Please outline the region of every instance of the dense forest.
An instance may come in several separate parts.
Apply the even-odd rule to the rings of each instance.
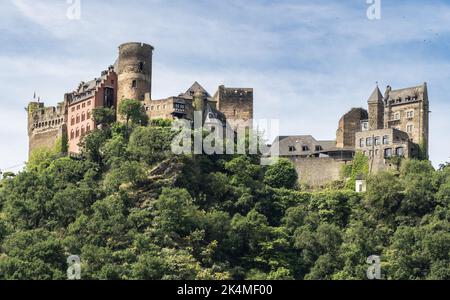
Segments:
[[[60,151],[41,150],[34,152],[23,172],[4,174],[0,184],[0,279],[67,279],[67,257],[75,254],[81,258],[81,279],[249,279],[366,279],[367,259],[369,255],[380,255],[382,279],[450,279],[450,166],[444,165],[436,171],[427,160],[403,161],[398,172],[368,176],[367,192],[359,194],[353,191],[352,178],[364,164],[361,158],[343,172],[349,176],[348,182],[337,182],[319,190],[312,190],[298,184],[294,165],[283,159],[270,166],[261,166],[258,155],[172,155],[170,145],[174,134],[168,121],[147,122],[136,107],[121,108],[126,123],[116,123],[110,110],[98,109],[93,116],[102,126],[85,137],[82,143],[82,157],[75,159],[59,155]]]

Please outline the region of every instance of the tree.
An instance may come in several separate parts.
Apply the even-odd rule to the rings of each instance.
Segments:
[[[100,107],[98,108],[94,108],[92,111],[92,116],[95,122],[95,124],[100,125],[110,125],[116,121],[116,112],[114,108]]]
[[[274,188],[284,188],[291,189],[295,187],[297,183],[298,179],[298,175],[294,165],[289,161],[285,159],[279,159],[276,163],[268,167],[268,169],[265,174],[264,181],[266,184]]]
[[[372,214],[378,219],[391,218],[391,221],[404,197],[403,194],[403,187],[397,176],[394,175],[388,172],[383,172],[369,178],[367,186],[367,192],[365,198],[365,203]]]
[[[148,120],[145,110],[140,101],[131,99],[122,99],[119,105],[119,109],[118,111],[121,116],[125,118],[127,126],[128,126],[130,121],[134,124],[145,125],[147,124]]]
[[[3,249],[6,256],[0,259],[0,279],[9,280],[59,280],[68,278],[65,271],[67,267],[66,262],[67,258],[64,254],[64,250],[61,242],[54,234],[42,229],[29,231],[17,232],[7,237],[3,244]]]

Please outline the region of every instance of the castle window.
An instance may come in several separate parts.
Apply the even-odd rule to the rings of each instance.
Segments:
[[[321,151],[323,150],[322,146],[318,145],[316,147],[315,145],[315,150],[316,152]]]
[[[89,111],[87,111],[87,119],[89,120],[91,117],[91,112]]]
[[[74,139],[75,135],[75,133],[73,129],[71,131],[70,138],[71,140]]]
[[[143,71],[144,66],[143,62],[139,62],[139,71]]]
[[[366,139],[366,145],[368,146],[372,146],[373,144],[373,139],[374,138],[370,137]]]
[[[407,125],[407,131],[408,133],[412,133],[414,129],[414,125]]]
[[[367,122],[362,122],[361,125],[361,130],[363,131],[367,131],[369,128],[369,123]]]
[[[85,133],[85,128],[83,125],[81,128],[81,135],[83,136]]]
[[[91,130],[91,125],[89,124],[87,124],[86,131],[88,134]]]
[[[137,82],[138,81],[134,80],[132,82],[132,88],[137,88]]]
[[[79,123],[80,121],[80,116],[81,115],[77,114],[76,119],[76,123]]]
[[[386,148],[384,151],[385,158],[389,158],[392,157],[392,149],[390,148]]]
[[[396,156],[401,157],[405,156],[404,155],[404,151],[403,147],[400,147],[396,148]]]
[[[80,136],[80,132],[78,128],[76,130],[76,135],[74,135],[78,138]]]
[[[389,136],[385,135],[387,136],[383,136],[383,145],[388,145],[389,143]]]
[[[85,105],[87,104],[83,103],[82,104],[82,108],[85,108]]]
[[[401,118],[400,112],[398,112],[394,114],[394,120],[400,120]]]
[[[412,119],[414,116],[414,111],[412,110],[407,112],[407,117],[408,119]]]
[[[73,113],[75,111],[75,107],[72,107],[71,110]]]
[[[87,103],[88,107],[89,106],[91,105],[91,101],[89,100]]]
[[[77,105],[77,110],[79,110],[80,109],[80,105]]]
[[[289,152],[295,152],[296,150],[295,146],[289,146]]]
[[[72,116],[71,121],[71,125],[74,125],[75,123],[75,118],[76,117]]]
[[[374,140],[374,145],[376,146],[380,145],[380,137],[375,137]]]
[[[302,151],[305,152],[309,151],[309,147],[307,146],[302,146]]]
[[[360,140],[360,146],[361,148],[365,146],[365,141],[362,137]]]
[[[86,118],[85,113],[86,112],[82,112],[81,119],[81,121],[85,121]]]

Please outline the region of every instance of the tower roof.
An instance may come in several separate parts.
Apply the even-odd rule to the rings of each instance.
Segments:
[[[383,96],[378,86],[376,86],[376,87],[371,95],[368,100],[369,103],[378,102],[382,102],[383,100]]]

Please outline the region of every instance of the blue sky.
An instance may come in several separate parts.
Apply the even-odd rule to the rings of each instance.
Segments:
[[[46,104],[52,105],[63,99],[64,93],[73,90],[79,83],[99,76],[100,72],[116,60],[118,44],[131,41],[147,42],[155,46],[153,74],[153,98],[161,98],[178,94],[186,89],[196,80],[213,94],[219,85],[255,88],[255,118],[279,118],[281,134],[311,134],[320,139],[334,139],[339,117],[353,107],[363,107],[378,81],[382,92],[388,83],[395,89],[428,83],[431,106],[430,141],[431,159],[435,165],[450,160],[450,1],[381,0],[381,20],[368,20],[366,12],[369,6],[365,0],[330,1],[206,0],[127,0],[81,0],[81,19],[73,20],[67,19],[68,0],[11,0],[0,2],[0,96],[2,125],[0,129],[0,168],[4,169],[21,164],[26,160],[28,148],[25,107],[35,91]]]

